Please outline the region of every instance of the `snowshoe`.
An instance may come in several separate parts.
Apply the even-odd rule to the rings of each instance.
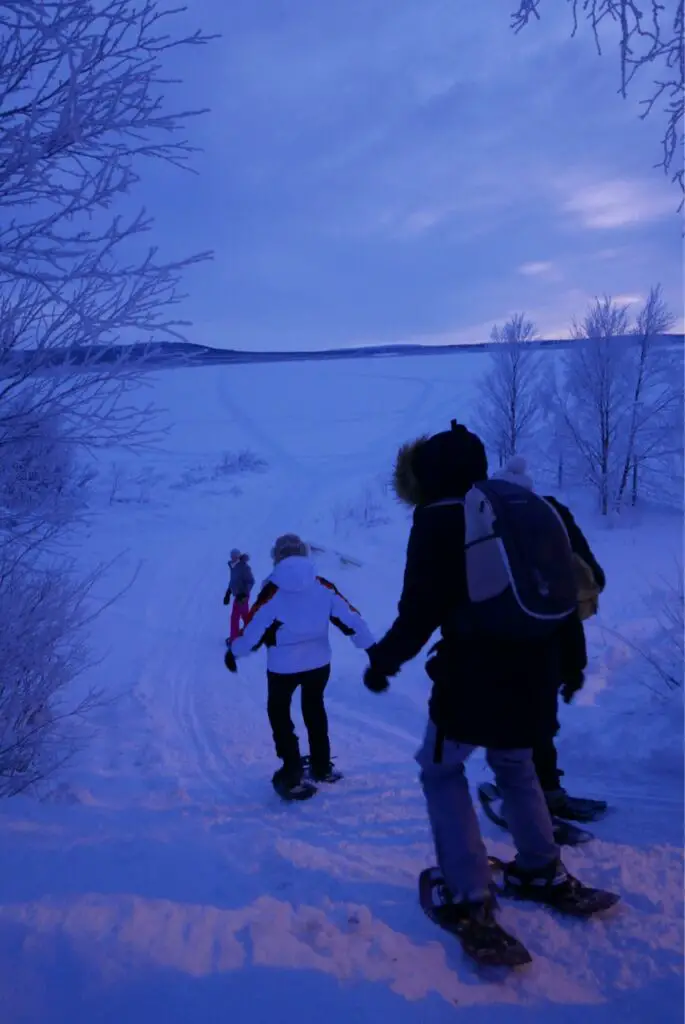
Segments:
[[[563,914],[585,918],[610,909],[619,902],[620,896],[612,892],[587,886],[568,873],[560,861],[552,862],[547,869],[535,872],[525,871],[514,862],[506,863],[492,855],[489,860],[492,871],[495,892],[504,897],[541,903]]]
[[[419,899],[421,907],[429,918],[440,927],[454,935],[459,941],[465,953],[481,967],[513,967],[525,965],[532,961],[531,955],[519,940],[502,928],[497,921],[494,914],[495,902],[492,897],[482,902],[455,901],[448,889],[439,868],[434,867],[423,870],[419,878]]]
[[[283,767],[274,773],[272,781],[273,788],[282,799],[288,801],[303,801],[311,798],[317,793],[317,787],[312,783],[304,779],[300,769],[293,770]]]
[[[508,825],[502,813],[502,798],[496,786],[490,782],[478,786],[478,796],[485,814],[493,823],[509,833]],[[582,829],[557,816],[552,815],[552,820],[555,842],[561,846],[574,846],[586,843],[594,839],[594,834],[588,830]]]
[[[607,813],[608,805],[606,801],[570,796],[563,788],[550,792],[545,792],[545,797],[551,814],[560,819],[582,822],[593,822],[599,820]]]

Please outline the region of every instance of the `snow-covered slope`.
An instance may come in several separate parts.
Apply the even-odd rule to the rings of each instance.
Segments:
[[[303,806],[283,806],[268,785],[275,764],[266,714],[262,655],[242,663],[237,677],[224,670],[226,560],[233,545],[250,552],[258,580],[269,571],[268,550],[278,532],[298,530],[315,544],[323,568],[380,632],[390,623],[399,591],[409,519],[387,493],[387,479],[398,442],[468,416],[472,382],[482,355],[206,368],[162,373],[154,388],[174,425],[160,452],[101,465],[96,518],[83,542],[84,563],[121,555],[99,588],[103,601],[138,573],[130,588],[96,623],[94,641],[100,661],[89,676],[118,699],[99,713],[91,747],[41,803],[25,797],[0,806],[0,987],[3,1022],[70,1022],[298,1024],[392,1021],[431,1024],[454,1019],[491,1024],[680,1020],[682,1009],[682,775],[679,702],[661,690],[629,643],[649,638],[656,628],[645,605],[653,584],[670,573],[680,550],[680,519],[657,511],[610,529],[595,520],[581,494],[573,503],[610,578],[600,617],[590,627],[592,669],[584,692],[564,713],[560,748],[570,790],[609,798],[615,811],[596,827],[597,841],[566,856],[582,878],[621,891],[622,907],[606,920],[570,924],[539,908],[505,905],[502,916],[535,954],[531,969],[502,981],[478,977],[449,937],[435,931],[416,905],[416,878],[433,856],[413,756],[423,728],[428,687],[420,659],[406,668],[387,695],[373,696],[360,685],[364,658],[342,639],[335,640],[335,668],[328,694],[332,742],[346,780]],[[508,838],[484,825],[494,853],[509,854]],[[484,777],[483,759],[474,760],[472,778]]]

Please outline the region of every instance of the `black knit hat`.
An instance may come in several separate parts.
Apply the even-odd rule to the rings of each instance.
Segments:
[[[417,446],[413,454],[411,468],[427,502],[453,497],[463,497],[472,485],[487,478],[488,466],[485,448],[480,438],[453,419],[450,430],[433,435]]]

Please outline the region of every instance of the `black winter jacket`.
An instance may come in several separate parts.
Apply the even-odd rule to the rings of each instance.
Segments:
[[[442,632],[425,668],[433,683],[429,706],[431,719],[448,737],[464,743],[495,748],[527,748],[548,740],[557,732],[557,696],[560,685],[581,680],[587,661],[583,627],[578,615],[567,619],[553,636],[537,641],[493,640],[492,636],[458,632],[454,623],[458,607],[468,601],[464,549],[464,513],[461,504],[428,504],[446,496],[462,496],[476,475],[462,482],[432,477],[433,488],[430,494],[416,476],[414,454],[420,441],[401,448],[395,469],[395,489],[401,500],[416,507],[408,543],[403,588],[395,622],[370,653],[374,668],[393,676],[403,664],[417,656],[438,629]],[[572,547],[592,567],[601,586],[605,577],[568,508],[552,499],[568,530]]]
[[[527,748],[554,735],[557,729],[556,708],[561,669],[560,648],[556,637],[523,642],[470,633],[459,633],[452,624],[457,608],[468,601],[464,552],[464,513],[461,504],[417,507],[408,543],[403,589],[395,622],[373,650],[372,664],[390,676],[420,652],[438,628],[442,637],[433,649],[426,668],[433,685],[429,706],[431,719],[450,738],[468,744],[498,748]]]

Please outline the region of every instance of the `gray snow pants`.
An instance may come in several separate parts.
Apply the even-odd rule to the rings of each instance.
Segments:
[[[421,769],[421,779],[434,840],[437,860],[448,887],[456,899],[480,900],[488,894],[491,875],[485,849],[464,769],[465,762],[476,748],[447,739],[437,729],[433,722],[429,720],[423,744],[415,757]],[[532,870],[543,868],[559,857],[559,849],[555,842],[550,814],[536,774],[530,749],[503,750],[489,749],[485,752],[503,798],[503,808],[518,852],[517,861],[522,868]]]

